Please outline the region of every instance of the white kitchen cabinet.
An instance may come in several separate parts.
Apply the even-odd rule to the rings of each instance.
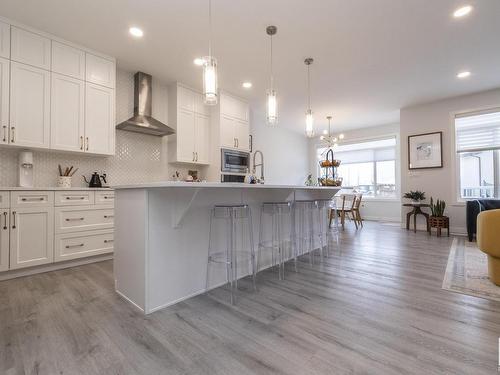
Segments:
[[[195,161],[200,164],[209,164],[210,160],[210,146],[210,118],[204,115],[196,113],[195,116],[195,134],[194,139]]]
[[[237,148],[241,150],[248,151],[250,150],[249,137],[249,125],[248,121],[236,120],[235,125],[235,135]]]
[[[55,236],[54,257],[55,262],[92,256],[104,254],[113,252],[114,248],[114,237],[113,230],[103,230],[101,231],[91,231],[80,233],[60,234]]]
[[[221,114],[240,120],[245,121],[249,121],[249,113],[248,104],[238,98],[232,96],[222,92],[221,97],[220,106],[220,110]]]
[[[94,204],[94,198],[96,192],[88,190],[80,191],[69,191],[56,191],[54,197],[55,207],[64,206],[76,206],[89,205]]]
[[[21,63],[11,62],[10,103],[10,143],[20,146],[43,148],[48,148],[50,143],[50,72],[45,70]]]
[[[96,56],[90,53],[86,53],[86,81],[111,88],[115,88],[116,73],[116,69],[115,62],[102,57]]]
[[[195,162],[194,136],[195,138],[195,116],[194,112],[184,110],[180,109],[178,112],[177,131],[176,135],[177,141],[177,156],[176,161],[181,162]]]
[[[10,231],[10,269],[16,269],[50,263],[52,263],[54,258],[54,211],[53,207],[27,207],[23,208],[11,208]]]
[[[6,58],[10,58],[10,25],[6,23],[2,22],[0,22],[0,57]]]
[[[231,118],[224,116],[220,116],[220,141],[221,147],[226,148],[236,148],[235,127],[235,120]]]
[[[9,244],[10,222],[10,209],[0,209],[0,272],[5,271],[9,269]]]
[[[9,97],[10,75],[10,61],[6,59],[0,58],[0,144],[9,144]]]
[[[13,26],[11,28],[11,60],[47,70],[50,70],[51,66],[51,41],[50,39],[35,33]]]
[[[78,79],[83,80],[85,79],[85,52],[79,49],[56,41],[52,41],[52,58],[51,71],[57,73]]]
[[[51,124],[50,129],[51,135],[50,148],[59,150],[84,152],[84,142],[85,130],[84,126],[85,112],[85,82],[71,77],[55,73],[52,73],[51,92]]]
[[[112,229],[114,225],[114,209],[110,206],[103,206],[99,207],[89,206],[74,206],[70,207],[55,207],[55,233],[57,234],[102,229]]]
[[[220,139],[221,147],[228,148],[232,148],[244,151],[249,151],[249,123],[245,121],[235,119],[223,115],[220,119]]]
[[[169,145],[168,149],[170,162],[178,162],[203,165],[210,164],[210,117],[208,108],[203,104],[202,95],[177,83],[169,88],[169,123],[176,128],[176,134],[169,138]]]
[[[10,196],[9,191],[0,191],[0,208],[9,208],[10,206]]]
[[[113,155],[115,151],[115,111],[114,107],[115,101],[115,97],[114,90],[107,87],[89,83],[86,83],[85,94],[85,151],[96,154]]]

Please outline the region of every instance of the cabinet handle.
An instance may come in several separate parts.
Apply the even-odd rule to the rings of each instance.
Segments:
[[[1,141],[6,142],[7,140],[7,136],[6,138],[7,132],[7,126],[4,125],[3,128],[3,140]]]
[[[196,151],[195,155],[196,153],[196,160],[194,161],[198,161],[198,154]]]
[[[9,229],[7,227],[7,212],[3,212],[4,218],[4,224],[3,229],[5,230]]]
[[[114,199],[114,197],[112,196],[105,196],[102,198],[107,199]]]
[[[12,131],[11,138],[11,143],[15,143],[15,127],[11,127],[11,133]]]
[[[45,199],[42,197],[38,198],[23,198],[20,200],[25,201],[42,201]]]
[[[89,139],[90,138],[86,137],[86,151],[90,150],[89,149]]]
[[[78,218],[67,218],[64,220],[68,222],[73,221],[82,221],[85,219],[82,217]]]
[[[83,150],[84,148],[84,143],[83,136],[80,136],[80,150]]]
[[[66,197],[66,200],[83,200],[86,198],[84,197]]]
[[[104,240],[104,243],[110,243],[114,242],[114,240]]]
[[[13,218],[13,222],[12,229],[16,229],[16,211],[13,211],[12,214]]]
[[[114,215],[104,215],[105,220],[106,219],[110,218],[114,218]]]
[[[82,242],[81,244],[73,245],[66,245],[65,247],[66,249],[79,247],[83,247],[84,245]]]
[[[236,147],[239,148],[239,140],[240,139],[236,138]]]

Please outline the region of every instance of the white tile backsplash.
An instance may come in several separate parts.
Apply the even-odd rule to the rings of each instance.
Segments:
[[[141,182],[150,182],[168,179],[169,166],[162,154],[166,152],[165,146],[166,142],[162,142],[162,138],[148,135],[117,130],[116,138],[116,155],[111,157],[99,157],[75,153],[46,151],[34,151],[34,182],[36,187],[47,187],[56,185],[58,173],[58,163],[64,167],[72,165],[79,168],[73,179],[73,187],[86,186],[81,175],[88,176],[94,171],[107,173],[110,185]],[[133,73],[117,70],[116,94],[117,122],[124,121],[133,115]],[[18,155],[20,148],[0,147],[0,187],[17,187]],[[168,117],[168,91],[166,86],[153,80],[153,115],[166,124]]]

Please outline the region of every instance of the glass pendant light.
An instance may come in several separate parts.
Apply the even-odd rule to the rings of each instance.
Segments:
[[[209,12],[209,41],[208,56],[203,57],[203,91],[204,103],[207,105],[216,105],[218,100],[218,93],[217,70],[217,61],[212,55],[212,48],[211,44],[212,40],[212,27],[211,4],[211,0],[208,0]]]
[[[312,138],[314,135],[314,122],[313,113],[311,109],[310,90],[310,65],[314,62],[313,58],[306,58],[304,62],[306,64],[307,68],[307,72],[308,92],[308,108],[306,112],[306,128],[305,132],[307,137]]]
[[[268,125],[273,126],[277,125],[278,120],[277,101],[277,97],[276,92],[274,89],[273,64],[273,51],[272,38],[277,32],[277,26],[269,26],[266,28],[266,32],[270,37],[271,42],[270,45],[270,89],[267,90],[267,112],[266,119]]]

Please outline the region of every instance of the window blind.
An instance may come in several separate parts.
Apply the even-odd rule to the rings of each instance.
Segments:
[[[334,150],[334,155],[336,159],[340,159],[343,164],[362,163],[379,161],[396,160],[396,152],[395,148],[396,144],[396,139],[392,136],[391,138],[344,145],[340,145],[337,149]]]
[[[456,153],[471,152],[500,149],[500,109],[484,113],[480,113],[459,115],[455,117],[456,145]]]

